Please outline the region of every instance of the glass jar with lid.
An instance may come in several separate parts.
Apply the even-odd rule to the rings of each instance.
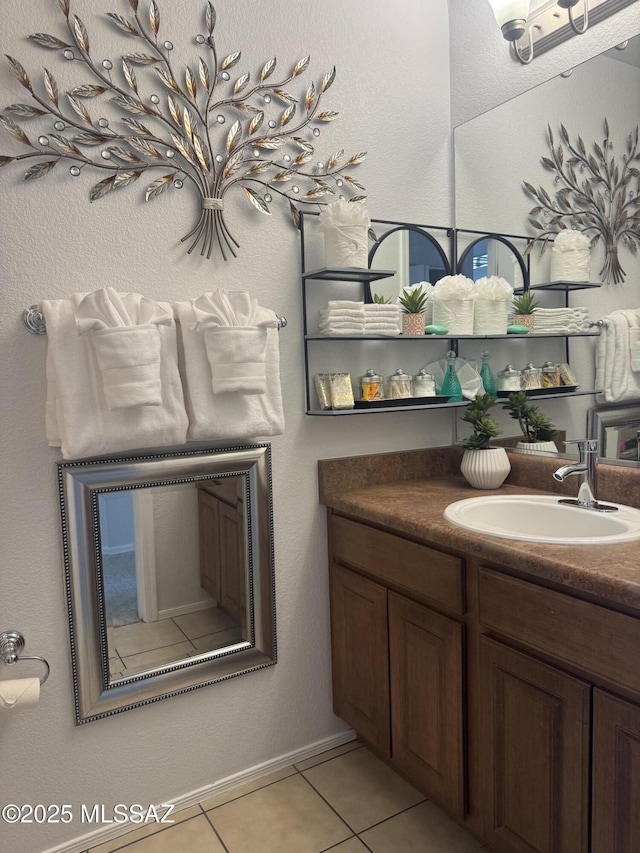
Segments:
[[[387,377],[386,388],[386,399],[395,399],[408,398],[412,397],[411,376],[405,373],[400,367],[391,375]]]
[[[546,388],[559,387],[561,384],[559,366],[551,361],[546,361],[543,365],[541,371],[541,387]]]
[[[497,391],[510,392],[516,392],[521,390],[521,373],[510,364],[507,364],[504,370],[498,372],[496,382]]]
[[[375,373],[374,369],[368,369],[365,373],[359,380],[361,400],[368,402],[384,399],[384,381],[382,376]]]
[[[528,363],[523,370],[522,373],[521,389],[525,391],[530,390],[534,390],[542,388],[542,371],[540,367],[536,367],[532,363]]]
[[[423,368],[419,370],[417,374],[413,376],[412,387],[412,394],[414,398],[431,397],[436,396],[435,383],[435,377]]]

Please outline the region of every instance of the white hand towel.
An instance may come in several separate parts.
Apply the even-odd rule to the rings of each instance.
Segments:
[[[364,320],[365,314],[363,309],[330,309],[321,311],[320,314],[321,318],[326,319],[355,319]]]
[[[349,310],[352,309],[363,309],[364,305],[364,302],[357,301],[341,300],[329,300],[327,304],[328,308],[332,310],[341,309]]]
[[[635,372],[640,371],[640,310],[632,309],[625,309],[620,311],[620,313],[628,323],[630,365],[630,369]]]
[[[212,390],[214,394],[264,394],[267,388],[265,363],[268,327],[277,328],[277,318],[274,312],[260,308],[256,299],[247,292],[220,289],[203,295],[193,301],[195,321],[191,325],[191,330],[203,334],[207,357],[210,365]]]
[[[81,301],[76,312],[76,323],[79,334],[88,334],[96,352],[97,362],[101,372],[106,404],[110,410],[138,406],[158,406],[162,404],[162,385],[160,369],[161,352],[159,326],[171,326],[174,322],[171,314],[154,301],[137,294],[129,294],[123,297],[112,288],[105,288],[89,294]]]
[[[364,326],[355,327],[347,326],[328,326],[320,328],[320,335],[325,336],[357,336],[364,335]]]
[[[176,329],[167,304],[159,303],[161,309],[170,316],[170,325],[158,326],[160,341],[160,373],[163,405],[108,409],[95,349],[87,335],[78,335],[76,323],[76,312],[86,294],[76,294],[68,299],[42,302],[42,309],[47,325],[48,347],[48,397],[46,411],[47,438],[51,446],[61,446],[64,459],[75,459],[128,450],[180,445],[185,443],[188,423],[177,360]],[[138,294],[119,294],[131,314],[142,297]]]
[[[189,438],[193,440],[253,439],[281,434],[284,430],[284,418],[279,370],[279,338],[277,328],[269,325],[275,317],[273,312],[256,305],[252,315],[254,325],[266,325],[267,337],[265,359],[266,390],[264,394],[227,393],[222,396],[213,394],[211,368],[207,355],[204,335],[194,329],[198,323],[193,302],[178,302],[172,307],[179,322],[179,335],[187,410],[189,415]]]
[[[631,361],[629,335],[630,330],[628,320],[623,311],[616,311],[603,319],[603,324],[597,347],[596,376],[596,386],[602,389],[601,399],[608,403],[629,400],[640,400],[640,372],[636,372],[631,369]]]

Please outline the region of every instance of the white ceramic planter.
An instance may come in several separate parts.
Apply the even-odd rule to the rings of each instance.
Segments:
[[[548,453],[550,452],[557,453],[558,451],[556,444],[552,441],[547,441],[529,442],[521,441],[516,444],[516,449],[524,453],[533,454],[543,452]]]
[[[500,447],[476,450],[472,449],[465,450],[461,465],[461,473],[472,487],[480,489],[495,489],[500,487],[511,470],[511,466],[505,448]]]

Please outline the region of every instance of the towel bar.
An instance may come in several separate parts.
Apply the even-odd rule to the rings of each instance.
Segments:
[[[45,667],[45,674],[40,679],[40,685],[44,684],[48,678],[50,673],[50,666],[46,659],[40,656],[25,656],[20,654],[26,644],[23,636],[19,631],[10,630],[0,633],[0,657],[6,665],[13,665],[19,661],[30,660],[36,660],[41,662]]]
[[[24,309],[22,315],[23,322],[28,331],[36,335],[42,335],[46,334],[46,322],[39,305],[33,305]],[[287,326],[287,320],[285,317],[276,315],[277,319],[277,326],[279,330]]]

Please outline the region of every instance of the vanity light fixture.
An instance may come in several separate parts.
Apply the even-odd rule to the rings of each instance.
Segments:
[[[637,0],[551,0],[545,3],[532,3],[528,0],[488,0],[504,37],[510,43],[512,55],[522,64],[529,64],[534,57],[556,46],[575,34],[580,35],[585,33],[589,27],[628,6]],[[529,12],[530,5],[535,7]]]

